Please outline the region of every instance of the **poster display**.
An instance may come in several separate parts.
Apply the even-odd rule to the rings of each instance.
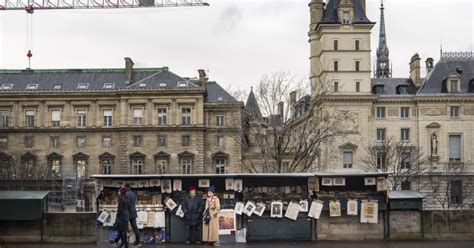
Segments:
[[[234,231],[236,230],[236,220],[235,222],[236,217],[233,209],[221,209],[218,214],[219,234],[222,235],[229,235]]]
[[[330,206],[329,204],[330,212],[330,217],[340,217],[341,215],[341,208],[339,199],[334,201],[330,201]]]
[[[266,208],[266,205],[263,203],[257,203],[256,206],[256,210],[255,208],[254,214],[255,214],[261,217],[263,214]]]
[[[283,207],[283,203],[281,202],[272,202],[271,205],[271,212],[270,217],[273,218],[282,218],[283,214],[282,215]]]
[[[182,180],[180,179],[174,179],[173,182],[173,187],[172,191],[182,191]]]
[[[352,199],[347,201],[347,215],[350,215],[357,216],[358,208],[358,204],[357,200],[354,200]]]
[[[245,206],[244,209],[244,213],[248,216],[250,217],[252,215],[256,208],[256,204],[251,201],[248,201]]]
[[[320,200],[316,200],[311,203],[311,206],[309,210],[308,216],[315,219],[319,219],[320,216],[324,205],[324,202]]]
[[[239,215],[242,215],[244,209],[244,205],[243,202],[238,202],[235,204],[234,211],[235,213]]]
[[[290,202],[288,206],[287,210],[285,214],[285,217],[290,218],[288,219],[296,220],[300,211],[301,206],[298,203]]]
[[[388,182],[386,178],[384,177],[378,177],[377,180],[377,191],[388,191]]]
[[[360,219],[361,223],[372,223],[377,224],[378,222],[378,205],[377,201],[371,200],[372,201],[364,200],[363,199],[361,206],[361,217]]]
[[[232,178],[226,178],[225,181],[225,189],[228,190],[234,190],[234,179]]]
[[[308,190],[310,193],[313,192],[318,192],[319,190],[319,178],[317,177],[309,177],[308,180]]]

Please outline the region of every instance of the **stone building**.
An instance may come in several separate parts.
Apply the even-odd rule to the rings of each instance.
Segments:
[[[209,80],[203,70],[199,70],[199,78],[186,78],[178,76],[167,68],[134,68],[132,59],[126,58],[125,68],[118,69],[0,70],[0,176],[4,179],[13,178],[75,177],[85,179],[94,174],[232,173],[241,171],[241,148],[230,136],[236,130],[232,123],[238,123],[241,118],[243,103],[236,100],[217,83]]]
[[[388,49],[385,36],[385,23],[382,6],[379,49],[377,51],[376,78],[371,78],[371,67],[370,54],[372,47],[370,43],[371,30],[375,24],[368,19],[365,13],[365,0],[330,0],[325,3],[320,0],[312,0],[309,4],[311,18],[309,31],[311,79],[313,93],[325,85],[329,86],[330,94],[323,99],[322,108],[332,111],[346,110],[356,115],[356,124],[352,130],[341,130],[341,134],[327,147],[318,166],[318,170],[331,171],[365,171],[367,165],[361,161],[367,155],[366,147],[376,146],[391,137],[417,149],[426,156],[422,178],[414,182],[405,182],[404,187],[410,187],[426,193],[427,206],[435,208],[442,205],[439,197],[451,203],[450,207],[472,207],[474,203],[473,193],[474,187],[474,166],[472,154],[474,154],[474,62],[473,52],[457,52],[451,53],[441,52],[439,61],[435,64],[432,58],[426,58],[426,78],[420,78],[421,67],[419,54],[415,54],[410,61],[410,75],[406,78],[391,78],[392,71],[389,66]],[[377,164],[382,169],[385,165],[386,157],[381,153],[377,155]],[[408,168],[413,161],[403,161]]]

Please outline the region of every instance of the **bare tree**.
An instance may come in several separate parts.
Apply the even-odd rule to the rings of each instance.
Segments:
[[[343,123],[352,117],[345,111],[322,111],[321,104],[327,92],[327,87],[319,87],[319,90],[311,95],[308,94],[309,90],[308,84],[287,72],[277,72],[270,75],[264,75],[257,86],[254,94],[262,114],[257,114],[244,110],[244,123],[235,125],[239,130],[238,134],[233,138],[242,145],[244,157],[244,168],[252,172],[303,172],[314,169],[321,154],[322,147],[331,143],[334,137],[338,135]]]
[[[426,163],[426,157],[420,152],[419,148],[401,140],[397,140],[392,137],[375,144],[371,144],[366,147],[366,155],[361,160],[364,165],[365,163],[365,170],[371,172],[387,172],[391,174],[389,178],[389,187],[393,190],[401,190],[403,182],[410,182],[419,179],[420,176],[426,175],[428,169],[422,165]]]
[[[0,166],[2,169],[2,179],[19,180],[39,180],[47,178],[48,174],[48,168],[46,164],[39,162],[35,153],[30,151],[26,153],[15,152],[3,153],[0,160]]]

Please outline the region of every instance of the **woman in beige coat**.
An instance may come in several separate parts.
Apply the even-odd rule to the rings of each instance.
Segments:
[[[216,189],[215,186],[211,186],[208,190],[206,203],[205,207],[205,211],[209,210],[210,219],[208,224],[203,223],[203,228],[202,230],[203,236],[202,240],[205,242],[214,243],[214,246],[219,246],[219,239],[218,214],[220,210],[220,200],[215,194]]]

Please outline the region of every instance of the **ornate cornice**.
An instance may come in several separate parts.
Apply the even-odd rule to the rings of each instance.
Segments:
[[[139,96],[150,95],[204,95],[206,90],[202,87],[197,87],[193,88],[159,89],[161,88],[153,89],[134,89],[128,88],[124,89],[102,90],[90,89],[92,90],[75,90],[77,89],[69,90],[46,90],[24,91],[9,91],[4,90],[0,91],[0,97],[15,97],[46,96],[60,97],[77,96],[85,96],[89,97],[94,96],[120,96],[141,95]]]

